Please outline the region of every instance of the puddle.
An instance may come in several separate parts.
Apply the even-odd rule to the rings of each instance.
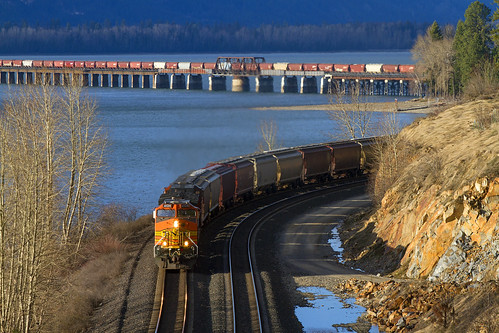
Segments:
[[[354,303],[354,298],[344,300],[336,296],[330,291],[324,288],[312,287],[299,287],[298,291],[308,294],[312,294],[314,298],[308,299],[310,306],[304,307],[295,307],[295,314],[304,327],[304,332],[360,332],[379,333],[377,326],[372,326],[367,322],[358,322],[357,320],[366,309]]]
[[[331,237],[328,241],[331,247],[338,255],[337,255],[339,263],[344,264],[343,254],[343,250],[342,243],[339,236],[338,228],[334,227],[331,231]]]
[[[343,249],[341,240],[339,236],[338,227],[335,226],[331,231],[331,237],[328,241],[332,249],[335,253],[337,257],[339,263],[344,264],[345,264],[345,261],[343,257]],[[363,272],[363,270],[358,268],[350,267],[350,268],[358,271]]]

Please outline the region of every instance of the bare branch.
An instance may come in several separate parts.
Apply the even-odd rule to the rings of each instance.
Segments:
[[[265,151],[272,150],[279,148],[279,147],[276,141],[277,130],[277,126],[274,120],[263,120],[260,125],[260,131],[262,136],[262,140],[257,147],[257,151],[261,152]]]

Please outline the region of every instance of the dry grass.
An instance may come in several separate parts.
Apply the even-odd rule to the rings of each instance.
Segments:
[[[499,87],[499,81],[497,78],[497,73],[494,69],[494,64],[485,64],[482,68],[478,68],[471,76],[469,80],[463,90],[463,96],[465,100],[474,100],[480,98],[482,99],[487,98],[491,98],[496,94]]]
[[[455,296],[434,304],[432,311],[428,312],[414,329],[419,332],[443,332],[448,333],[459,332],[482,333],[494,333],[499,331],[499,287],[496,281],[492,281],[478,285],[468,284],[464,286],[464,290]]]
[[[497,112],[499,108],[499,96],[492,99],[471,102],[451,108],[434,116],[420,120],[417,124],[408,127],[399,134],[404,137],[405,146],[401,148],[410,151],[409,158],[402,162],[403,171],[394,184],[401,193],[411,193],[422,192],[434,184],[440,185],[441,191],[450,190],[455,190],[481,177],[499,175],[499,124]]]
[[[374,204],[379,206],[387,190],[392,187],[395,182],[399,179],[402,172],[415,158],[419,147],[415,144],[403,138],[403,136],[399,136],[396,138],[392,138],[388,137],[376,144],[374,150],[376,158],[373,167],[372,166],[373,172],[369,184],[369,188]]]
[[[70,272],[60,276],[57,284],[60,290],[53,293],[59,295],[53,298],[51,304],[47,308],[47,313],[50,313],[49,320],[44,324],[46,332],[82,332],[88,329],[94,309],[100,305],[106,294],[114,285],[116,278],[122,274],[122,269],[129,256],[130,243],[137,237],[138,232],[151,225],[152,216],[145,216],[135,219],[135,211],[114,205],[103,208],[99,221],[86,240],[79,254],[73,261],[67,264],[71,268]]]
[[[95,308],[100,305],[108,289],[113,287],[113,280],[120,275],[124,263],[128,257],[128,253],[122,249],[117,251],[102,254],[89,261],[76,272],[68,277],[66,289],[49,324],[51,332],[82,332],[89,327],[91,317]]]

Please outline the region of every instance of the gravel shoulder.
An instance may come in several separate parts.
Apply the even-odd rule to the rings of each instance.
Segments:
[[[122,267],[122,273],[116,281],[113,286],[104,297],[104,301],[100,305],[95,311],[92,317],[92,324],[89,332],[105,333],[120,332],[147,332],[149,327],[154,300],[157,276],[158,269],[154,261],[152,253],[152,236],[154,233],[154,225],[150,225],[131,237],[132,239],[128,243],[128,259]]]

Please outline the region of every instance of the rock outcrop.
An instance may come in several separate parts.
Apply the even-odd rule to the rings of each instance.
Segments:
[[[448,282],[464,282],[472,280],[479,281],[492,279],[499,280],[499,177],[491,180],[487,178],[479,179],[471,185],[454,192],[446,191],[439,193],[440,185],[433,185],[413,202],[413,206],[402,210],[394,214],[386,214],[384,219],[377,221],[375,232],[386,241],[387,249],[402,246],[406,248],[404,255],[401,260],[401,266],[407,267],[406,276],[413,278],[427,277],[431,280],[438,280]],[[386,199],[398,194],[388,192]],[[382,203],[386,210],[387,199]]]
[[[366,307],[366,319],[379,327],[380,331],[387,332],[408,332],[412,331],[425,332],[473,332],[494,333],[499,329],[499,314],[494,310],[499,300],[499,284],[494,281],[479,284],[475,283],[455,284],[457,283],[405,282],[399,282],[392,280],[381,283],[351,279],[337,285],[337,292],[355,296],[358,304]]]
[[[424,118],[402,131],[400,135],[413,147],[417,146],[409,163],[402,171],[396,182],[384,195],[381,206],[368,222],[375,225],[373,232],[384,245],[386,254],[397,251],[401,269],[409,278],[427,278],[432,281],[459,282],[495,280],[499,279],[499,112],[499,99],[464,104],[445,111],[436,116]],[[480,119],[491,119],[485,123],[476,123]]]

